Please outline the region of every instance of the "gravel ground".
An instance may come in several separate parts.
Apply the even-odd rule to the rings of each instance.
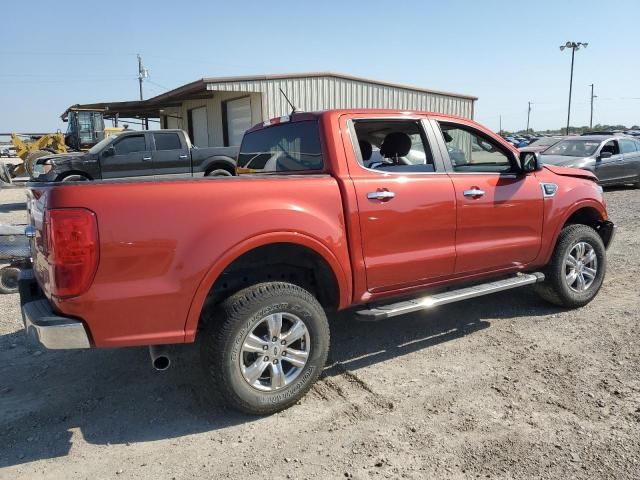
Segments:
[[[282,413],[264,418],[247,417],[205,402],[194,346],[177,347],[175,367],[164,373],[153,372],[145,348],[91,351],[46,351],[28,342],[22,333],[17,295],[0,296],[0,479],[67,478],[136,478],[151,479],[226,478],[258,479],[271,478],[593,478],[638,479],[640,475],[640,307],[637,279],[640,275],[640,191],[627,189],[606,191],[611,217],[619,226],[604,287],[596,300],[582,310],[566,311],[546,305],[525,288],[375,324],[353,323],[344,313],[331,319],[333,345],[325,375],[299,404]],[[24,222],[23,190],[0,190],[0,222]]]

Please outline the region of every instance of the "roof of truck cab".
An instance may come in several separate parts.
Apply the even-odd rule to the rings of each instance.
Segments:
[[[301,111],[297,111],[289,115],[273,118],[255,125],[246,132],[247,133],[283,123],[296,122],[313,120],[326,115],[333,115],[340,116],[346,114],[352,115],[363,114],[381,116],[389,115],[395,117],[399,115],[414,116],[430,116],[445,119],[467,121],[477,123],[471,119],[438,112],[421,111],[413,110],[351,108],[349,109],[333,109],[307,112]]]

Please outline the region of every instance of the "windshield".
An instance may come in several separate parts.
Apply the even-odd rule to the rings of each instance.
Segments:
[[[545,137],[537,140],[531,143],[529,146],[534,147],[532,146],[539,147],[547,147],[553,145],[561,140],[560,138],[552,137]]]
[[[111,141],[117,137],[117,134],[113,134],[108,137],[105,138],[90,148],[88,152],[92,154],[96,154],[100,152],[107,144],[111,143]]]
[[[600,144],[600,142],[592,140],[562,140],[541,153],[544,155],[555,155],[577,157],[585,157],[593,155]]]

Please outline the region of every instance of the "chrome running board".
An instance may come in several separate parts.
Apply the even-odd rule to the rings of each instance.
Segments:
[[[428,309],[445,304],[452,303],[468,299],[523,286],[538,283],[544,280],[544,274],[535,271],[535,273],[525,274],[519,273],[514,276],[508,278],[482,284],[457,289],[415,299],[395,303],[387,305],[376,306],[369,309],[360,310],[356,312],[358,320],[367,321],[376,321],[421,310]]]

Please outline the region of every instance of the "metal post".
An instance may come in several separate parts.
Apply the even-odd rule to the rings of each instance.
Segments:
[[[527,121],[526,132],[529,133],[530,118],[531,108],[531,103],[529,100],[528,105],[528,110]]]
[[[593,116],[594,96],[594,84],[590,84],[591,88],[590,108],[590,129],[594,128],[593,127]]]
[[[138,68],[139,90],[139,97],[142,102],[143,99],[143,79],[146,75],[146,73],[142,63],[142,59],[139,53],[137,56],[138,62]],[[144,117],[143,121],[145,130],[148,130],[148,118]]]
[[[571,66],[570,83],[569,94],[568,111],[567,120],[566,135],[569,135],[570,119],[571,104],[572,90],[573,73],[574,65],[574,60],[576,48],[575,46],[572,46],[572,55]]]

